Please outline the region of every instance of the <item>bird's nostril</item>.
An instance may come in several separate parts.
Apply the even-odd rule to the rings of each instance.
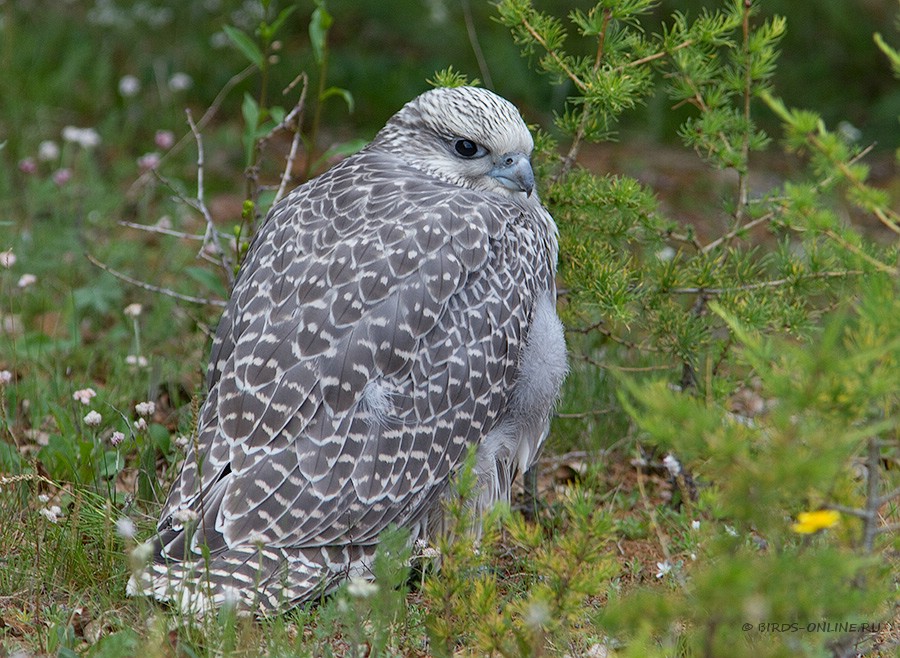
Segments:
[[[505,164],[508,165],[512,165],[514,161],[515,160],[511,157],[507,157],[505,161]]]

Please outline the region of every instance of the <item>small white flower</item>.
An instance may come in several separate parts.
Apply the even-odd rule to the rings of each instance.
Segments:
[[[140,80],[136,76],[128,74],[122,77],[119,81],[118,88],[120,95],[126,98],[131,98],[135,96],[140,92],[141,86]]]
[[[860,140],[863,135],[862,131],[848,121],[841,121],[837,127],[837,133],[846,143],[854,143]]]
[[[123,313],[127,316],[136,318],[142,314],[142,305],[138,303],[132,303],[127,306],[123,309]]]
[[[40,514],[44,516],[47,520],[53,523],[57,523],[62,515],[62,511],[59,506],[53,505],[48,508],[44,508],[40,510]]]
[[[118,446],[120,444],[124,441],[125,437],[124,433],[118,431],[114,431],[110,439],[110,443],[114,446]]]
[[[147,421],[143,418],[139,418],[132,424],[137,432],[141,432],[147,429]]]
[[[738,533],[736,529],[733,527],[729,525],[725,525],[724,528],[727,534],[733,537],[738,537]]]
[[[681,465],[677,459],[670,452],[663,460],[663,464],[665,467],[673,477],[678,477],[681,473],[682,469]]]
[[[57,143],[51,140],[43,140],[38,147],[38,159],[45,162],[54,161],[58,159],[60,155],[60,149]]]
[[[660,579],[670,573],[673,567],[671,563],[667,559],[665,562],[656,562],[657,569],[656,578]]]
[[[92,409],[88,414],[84,416],[83,420],[85,424],[89,426],[94,427],[98,426],[102,421],[102,415],[96,411]]]
[[[88,405],[91,399],[95,397],[97,394],[95,390],[91,388],[86,388],[84,389],[80,389],[75,391],[72,396],[73,400],[80,402],[84,405]]]
[[[193,80],[188,74],[181,72],[175,72],[170,78],[168,82],[169,89],[174,92],[183,91],[191,88],[193,84]]]
[[[441,555],[440,550],[434,547],[430,546],[426,540],[419,539],[415,543],[416,555],[423,558],[430,559],[438,558]]]
[[[13,377],[12,372],[5,370],[0,370],[0,387],[8,384],[12,381]]]
[[[231,42],[226,33],[221,31],[212,34],[209,39],[209,43],[212,48],[217,50],[227,48]]]
[[[138,545],[132,550],[131,555],[133,563],[142,566],[149,562],[154,552],[153,541],[147,541]]]
[[[189,437],[182,435],[178,435],[174,440],[175,446],[182,450],[186,449],[189,444]]]
[[[38,497],[39,502],[43,503],[47,503],[50,499],[50,496],[46,494],[40,494]]]
[[[700,529],[702,523],[698,520],[693,520],[691,523],[691,528],[696,531]]]
[[[80,144],[82,147],[88,149],[93,148],[99,145],[101,140],[99,135],[93,128],[85,128],[82,133],[82,137]]]
[[[135,409],[136,413],[140,416],[150,416],[154,413],[156,408],[155,403],[151,401],[142,402],[135,405]]]
[[[116,522],[116,533],[121,537],[125,539],[133,539],[136,534],[136,528],[134,523],[129,517],[121,517]]]
[[[549,607],[546,602],[538,600],[532,602],[526,610],[524,618],[526,625],[533,629],[538,629],[545,626],[550,620],[551,616]]]
[[[663,262],[669,262],[675,257],[676,253],[674,249],[668,245],[657,251],[655,255],[657,259]]]
[[[71,126],[67,126],[63,128],[62,135],[63,139],[68,142],[77,144],[83,148],[90,149],[99,145],[101,140],[97,131],[90,127],[82,128]]]
[[[10,249],[0,252],[0,266],[8,269],[12,267],[16,262],[17,258],[14,252]]]
[[[189,509],[181,509],[173,514],[172,517],[173,522],[183,525],[190,525],[194,523],[200,518],[196,511]]]
[[[64,141],[72,143],[76,143],[80,140],[81,130],[80,128],[73,126],[65,126],[62,131],[62,137]]]
[[[139,355],[134,355],[130,354],[125,358],[126,364],[140,368],[146,368],[148,365],[148,361],[145,356]]]
[[[24,273],[19,279],[16,286],[23,289],[35,284],[37,282],[37,278],[34,274]]]
[[[371,597],[378,592],[378,585],[360,577],[355,577],[350,579],[347,588],[348,594],[352,597],[362,599]]]

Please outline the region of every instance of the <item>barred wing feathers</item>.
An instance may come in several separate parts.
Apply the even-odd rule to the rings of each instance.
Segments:
[[[228,597],[227,583],[248,582],[236,595],[265,609],[300,600],[370,561],[378,534],[392,523],[414,528],[423,526],[468,446],[491,431],[503,414],[516,377],[518,352],[529,326],[530,297],[552,288],[554,250],[526,218],[526,206],[512,199],[442,183],[388,154],[364,151],[296,190],[274,210],[253,244],[215,337],[208,378],[210,393],[201,411],[199,434],[161,516],[159,563],[150,569],[142,585],[158,594],[200,567],[199,543],[208,545],[211,557],[208,574],[214,604]],[[194,510],[201,518],[192,536],[179,521],[181,510]]]

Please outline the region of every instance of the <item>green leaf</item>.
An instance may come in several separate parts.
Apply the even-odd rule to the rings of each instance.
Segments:
[[[148,433],[153,443],[160,453],[167,455],[171,450],[171,437],[170,433],[166,427],[157,423],[151,423],[148,428]]]
[[[317,64],[321,65],[324,61],[326,54],[327,43],[326,43],[328,31],[333,22],[333,18],[326,8],[324,0],[317,0],[317,6],[312,15],[309,27],[309,33],[314,56]]]
[[[78,313],[89,313],[93,312],[102,315],[110,313],[116,308],[120,306],[123,294],[118,282],[105,277],[90,285],[75,289],[72,294],[73,305]]]
[[[258,68],[262,68],[264,63],[264,56],[261,50],[247,34],[240,30],[232,26],[224,25],[223,30],[229,39],[245,56],[248,60]]]
[[[260,35],[268,44],[272,40],[283,25],[288,17],[295,11],[297,5],[290,5],[281,11],[276,18],[271,24],[263,24],[260,28]]]
[[[896,77],[900,78],[900,52],[889,46],[880,33],[875,33],[873,36],[876,45],[890,61],[892,68]]]
[[[283,122],[286,115],[286,112],[284,108],[279,106],[269,107],[269,113],[276,126],[281,124]]]
[[[345,89],[336,87],[330,87],[323,91],[319,99],[321,103],[333,96],[339,96],[344,99],[350,113],[354,112],[354,101],[351,92]]]
[[[432,78],[425,81],[433,87],[447,87],[451,88],[470,85],[473,86],[478,86],[481,82],[477,79],[469,81],[467,76],[460,72],[454,70],[451,65],[445,69],[436,72]]]
[[[90,654],[91,658],[116,658],[127,655],[135,655],[139,646],[139,637],[136,631],[129,629],[125,629],[101,638],[99,642],[92,648]]]
[[[252,156],[256,143],[257,133],[260,117],[260,109],[258,104],[249,93],[245,93],[242,105],[242,113],[245,123],[245,129],[243,138],[245,149],[245,163],[248,167],[252,161]]]
[[[110,450],[105,452],[98,468],[100,476],[107,479],[111,479],[117,476],[124,467],[125,463],[124,457],[117,451]]]
[[[71,480],[76,479],[76,471],[78,458],[73,441],[58,435],[51,435],[47,444],[39,450],[37,457],[52,478],[58,480]]]
[[[214,273],[207,269],[196,266],[185,267],[184,272],[192,279],[223,298],[227,296],[227,291],[219,278]]]
[[[16,475],[22,471],[23,461],[21,456],[14,445],[4,442],[0,442],[0,472]]]

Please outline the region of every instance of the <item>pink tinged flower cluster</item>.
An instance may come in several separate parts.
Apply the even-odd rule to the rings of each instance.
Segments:
[[[155,152],[151,152],[143,155],[138,158],[137,162],[139,169],[143,172],[154,170],[159,167],[161,160],[160,154]]]
[[[154,142],[157,147],[162,150],[169,150],[175,145],[175,136],[173,132],[168,130],[156,130]]]
[[[68,168],[61,168],[54,172],[52,176],[53,181],[57,186],[61,187],[67,183],[72,177],[72,170]]]
[[[135,410],[138,415],[144,417],[150,416],[154,413],[156,408],[155,403],[151,401],[142,402],[135,405]]]
[[[84,405],[88,405],[93,398],[97,395],[96,391],[92,388],[87,388],[83,389],[80,389],[74,392],[72,396],[73,400],[80,402]]]

